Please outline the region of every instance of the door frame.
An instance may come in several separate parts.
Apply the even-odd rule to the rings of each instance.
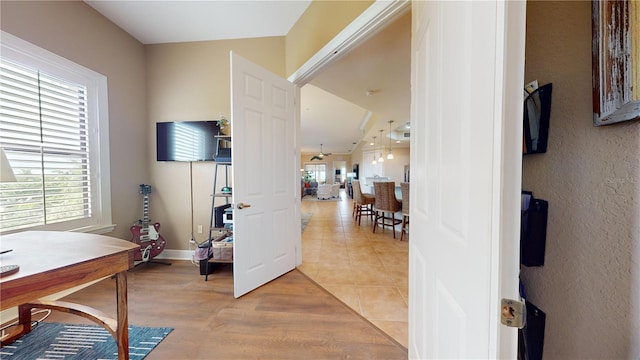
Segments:
[[[505,14],[506,22],[500,25],[504,27],[506,53],[500,55],[504,61],[503,74],[503,102],[496,101],[496,105],[501,105],[503,109],[503,131],[495,136],[501,144],[499,153],[505,166],[495,172],[501,176],[494,184],[495,192],[501,194],[499,198],[501,213],[494,216],[494,227],[499,235],[494,237],[493,253],[500,254],[499,262],[492,261],[492,271],[499,274],[519,273],[520,263],[519,255],[515,257],[511,254],[519,254],[520,246],[520,221],[513,222],[503,221],[504,213],[521,214],[522,170],[522,138],[511,136],[511,134],[523,134],[523,122],[521,121],[523,112],[523,102],[521,96],[524,77],[526,22],[526,2],[506,1],[502,10]],[[517,337],[512,328],[501,325],[497,322],[498,329],[492,329],[495,334],[491,348],[497,350],[496,357],[500,358],[513,357],[517,352]],[[493,290],[492,297],[498,301],[501,298],[520,299],[520,290],[518,284],[514,284],[504,276],[499,276]],[[491,315],[494,319],[499,319],[499,306],[494,306]],[[518,197],[510,197],[506,194],[518,194]],[[517,68],[518,64],[522,64],[522,68]],[[505,181],[510,178],[514,181]]]
[[[350,51],[365,42],[388,24],[392,22],[410,10],[411,1],[407,0],[389,1],[376,1],[357,18],[345,28],[286,79],[296,85],[297,99],[300,99],[300,89],[318,74]],[[300,155],[300,145],[299,141],[301,134],[299,119],[295,125],[296,138],[295,143],[297,154]],[[302,265],[302,245],[301,240],[296,244],[296,266]],[[300,194],[300,181],[295,181],[296,187],[295,194]],[[300,220],[300,201],[296,208],[296,217]],[[302,164],[298,155],[296,168],[301,168]],[[301,174],[296,173],[295,177],[299,178]],[[297,116],[300,120],[299,106]]]
[[[410,10],[411,2],[407,0],[388,2],[376,1],[290,76],[287,79],[301,88],[314,77],[350,51],[363,43],[387,25]],[[499,261],[493,261],[492,266],[494,271],[504,270],[508,272],[517,271],[519,260],[511,256],[519,247],[519,223],[508,223],[500,220],[499,214],[494,220],[493,227],[501,234],[493,245],[500,255]],[[521,146],[520,140],[506,135],[517,132],[523,128],[521,122],[505,122],[504,132],[495,137],[502,142],[502,156],[512,165],[503,176],[521,179],[522,158],[514,158],[513,149]],[[507,65],[518,64],[518,56],[524,56],[524,39],[526,32],[525,23],[518,20],[513,22],[506,21],[505,25],[508,36],[507,47],[513,50],[503,56]],[[512,357],[516,352],[518,340],[514,338],[512,329],[499,325],[499,329],[492,329],[491,341],[497,357]],[[519,299],[518,289],[509,279],[501,278],[492,289],[494,298],[503,297]],[[511,94],[518,94],[522,92],[520,88],[514,89],[507,83],[504,90],[506,97],[503,105],[506,116],[511,114],[513,119],[521,119],[522,107],[513,104]],[[524,19],[526,15],[526,5],[508,2],[504,9],[507,19]],[[503,211],[520,212],[520,199],[509,199],[501,197]],[[508,183],[501,180],[502,193],[513,193],[514,188],[521,189],[521,182]],[[505,66],[505,74],[512,74],[521,70]],[[301,244],[298,246],[298,265],[302,262],[301,253]],[[498,306],[491,310],[491,316],[499,316]],[[299,140],[300,132],[299,125],[296,131]],[[512,236],[514,241],[507,241]],[[523,68],[520,75],[524,76]]]
[[[391,2],[381,1],[375,2],[308,60],[297,70],[287,78],[288,80],[301,88],[319,73],[346,54],[351,50],[356,48],[365,42],[388,24],[392,22],[410,10],[410,1],[405,0]]]

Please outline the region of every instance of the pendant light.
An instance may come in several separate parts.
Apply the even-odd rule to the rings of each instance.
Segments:
[[[391,137],[392,132],[391,131],[391,124],[395,121],[393,120],[389,120],[389,151],[387,157],[387,159],[394,159],[394,156],[392,152]]]
[[[381,140],[381,144],[380,155],[377,161],[381,163],[384,162],[383,151],[383,146],[382,141],[383,139],[382,134],[384,130],[382,129],[380,130],[379,130],[381,135],[380,136]]]
[[[375,146],[376,136],[373,136],[373,140],[372,145],[374,146],[373,153],[373,158],[372,165],[376,165],[377,164],[376,157],[376,148]]]

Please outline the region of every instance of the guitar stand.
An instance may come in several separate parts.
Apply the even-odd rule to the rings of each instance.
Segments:
[[[150,258],[151,249],[151,245],[148,245],[145,249],[141,249],[142,255],[142,261],[137,264],[135,264],[133,268],[137,268],[139,266],[143,264],[152,263],[160,264],[169,266],[172,263],[161,261],[155,260]]]

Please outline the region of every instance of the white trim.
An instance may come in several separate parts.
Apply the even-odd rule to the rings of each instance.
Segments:
[[[520,222],[522,175],[521,139],[515,135],[522,134],[523,121],[511,121],[523,113],[523,102],[518,93],[524,81],[526,22],[526,2],[508,1],[503,3],[498,2],[501,15],[506,21],[498,27],[500,37],[504,42],[500,54],[496,54],[497,58],[496,69],[503,71],[496,74],[496,84],[501,87],[502,96],[496,97],[495,114],[501,114],[501,132],[494,133],[495,163],[502,162],[501,169],[494,169],[494,178],[493,191],[497,196],[492,207],[501,211],[493,215],[492,226],[494,234],[491,253],[500,257],[491,262],[491,273],[495,274],[490,290],[491,304],[500,304],[500,298],[519,299],[519,288],[517,278],[520,268],[519,253],[519,242],[520,230]],[[491,356],[495,358],[513,358],[517,352],[517,330],[500,324],[499,306],[492,306],[490,310],[490,319],[496,319],[494,323],[497,328],[489,329]]]
[[[301,223],[301,195],[300,197],[302,183],[300,180],[301,173],[297,170],[302,168],[300,155],[301,149],[300,141],[301,137],[301,123],[300,108],[301,88],[298,86],[294,86],[295,95],[294,97],[295,111],[294,118],[294,145],[293,160],[295,164],[293,185],[294,185],[294,195],[293,199],[294,203],[294,223]],[[301,232],[298,232],[294,239],[295,253],[295,266],[297,267],[302,264],[302,245]]]
[[[114,224],[100,224],[102,225],[90,226],[71,230],[69,231],[76,232],[84,233],[101,234],[106,234],[111,232],[115,229],[116,225]]]
[[[410,1],[406,0],[377,0],[359,16],[323,47],[287,79],[298,86],[303,86],[322,70],[364,42],[387,25],[410,9]]]

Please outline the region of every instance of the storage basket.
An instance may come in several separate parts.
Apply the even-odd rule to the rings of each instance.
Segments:
[[[219,260],[233,260],[233,236],[229,236],[217,241],[213,241],[211,246],[212,252],[212,259]]]

